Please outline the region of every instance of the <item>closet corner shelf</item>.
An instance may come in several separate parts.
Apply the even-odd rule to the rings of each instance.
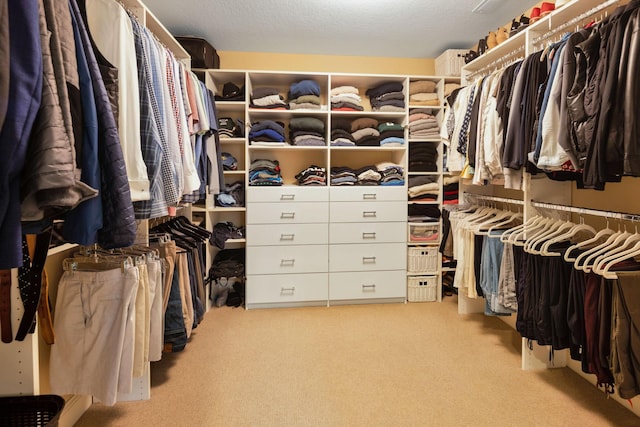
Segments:
[[[408,142],[413,143],[440,143],[442,139],[438,138],[410,138],[409,137]]]
[[[224,175],[235,176],[233,175],[239,176],[237,175],[241,176],[245,174],[245,171],[243,170],[239,170],[233,171],[229,170],[225,170],[223,173]]]
[[[417,109],[423,109],[440,110],[444,109],[444,106],[440,105],[408,105],[408,109],[410,110]]]
[[[264,145],[253,145],[249,144],[248,148],[252,151],[265,150],[302,150],[308,151],[321,150],[325,150],[328,146],[308,146],[286,145],[276,145],[272,146]]]
[[[205,210],[208,212],[244,212],[246,211],[246,207],[224,207],[217,206],[213,207],[210,207]]]
[[[220,138],[220,143],[223,144],[235,144],[244,146],[245,142],[246,142],[244,138]]]
[[[244,112],[247,104],[243,101],[216,101],[216,108],[221,111],[225,112],[230,111]]]
[[[401,146],[386,147],[376,146],[330,146],[331,150],[340,151],[399,151],[405,151],[406,144]]]
[[[201,213],[208,211],[207,210],[205,207],[197,205],[192,205],[191,210],[192,212],[196,212]]]
[[[56,255],[56,254],[64,252],[74,248],[78,247],[78,245],[73,243],[66,243],[59,246],[57,246],[53,247],[48,250],[48,256]]]

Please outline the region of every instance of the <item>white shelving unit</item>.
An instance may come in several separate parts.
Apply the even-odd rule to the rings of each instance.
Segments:
[[[224,174],[226,182],[234,181],[244,174],[246,201],[246,212],[231,208],[216,208],[211,197],[206,204],[208,225],[230,220],[235,224],[247,226],[247,240],[233,243],[238,247],[246,246],[247,255],[247,308],[298,305],[322,305],[342,303],[393,302],[406,301],[408,279],[416,274],[407,274],[407,251],[423,244],[407,242],[407,182],[409,176],[421,173],[408,171],[409,143],[426,143],[438,145],[438,168],[429,174],[439,177],[439,197],[432,204],[439,207],[442,200],[442,151],[439,138],[410,141],[405,130],[405,144],[399,147],[361,146],[351,147],[329,146],[333,120],[352,120],[363,117],[400,124],[407,128],[409,111],[416,108],[428,108],[441,122],[443,113],[445,83],[460,83],[456,77],[281,72],[277,71],[199,70],[204,73],[207,86],[219,95],[228,81],[245,88],[245,101],[216,101],[218,116],[244,121],[246,136],[253,121],[272,120],[283,123],[287,132],[290,120],[295,117],[313,117],[322,120],[325,125],[327,146],[252,146],[247,138],[221,138],[221,150],[231,152],[238,160],[238,171]],[[298,187],[295,175],[312,164],[326,168],[329,182],[331,166],[347,166],[355,169],[381,162],[391,162],[403,166],[405,173],[405,186],[395,188],[369,187],[339,188],[328,185],[323,189]],[[263,233],[267,226],[280,230],[285,222],[275,217],[265,224],[264,212],[270,208],[297,212],[296,221],[288,221],[297,238],[306,243],[290,245],[301,251],[322,248],[329,258],[307,270],[297,270],[288,277],[279,266],[266,270],[255,270],[259,257],[270,255],[275,264],[282,260],[273,254],[284,246],[280,240],[265,240]],[[252,108],[250,102],[251,89],[264,86],[275,87],[285,98],[292,83],[307,79],[315,81],[321,87],[320,110],[276,110]],[[402,82],[407,106],[403,112],[374,112],[364,91],[385,82]],[[256,159],[278,160],[284,185],[280,189],[248,187],[249,165]],[[330,89],[345,85],[358,87],[364,111],[331,111],[330,106]],[[436,83],[439,104],[433,106],[409,105],[409,88],[412,81],[426,79]],[[302,200],[314,204],[316,211],[327,212],[327,217],[301,222],[297,219],[306,207]],[[440,256],[434,269],[418,273],[432,276],[438,280],[437,300],[441,300],[440,283]],[[325,236],[309,243],[301,234],[319,228],[325,230]],[[310,292],[307,288],[312,285],[291,285],[293,279],[304,279],[322,290]],[[277,196],[286,193],[295,194],[295,199],[280,200]],[[345,256],[352,253],[358,259],[344,265]],[[361,216],[375,211],[377,217],[373,221]],[[395,213],[385,219],[379,218],[389,208]],[[357,218],[345,213],[361,209]],[[363,200],[363,188],[369,193],[370,200]],[[266,200],[257,194],[277,194]],[[430,245],[436,248],[439,240]],[[346,231],[359,230],[350,235]],[[278,277],[284,280],[279,286]],[[272,287],[270,292],[261,289]]]

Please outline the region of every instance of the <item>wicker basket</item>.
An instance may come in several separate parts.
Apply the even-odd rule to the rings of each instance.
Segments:
[[[39,395],[37,396],[12,396],[0,398],[0,427],[41,427],[39,426],[53,427],[58,426],[58,420],[64,406],[65,402],[61,396],[55,395]]]
[[[437,300],[437,294],[438,276],[417,276],[415,277],[408,277],[408,283],[407,298],[409,302],[431,302]]]
[[[412,247],[408,249],[408,273],[436,273],[438,270],[440,258],[438,247]]]

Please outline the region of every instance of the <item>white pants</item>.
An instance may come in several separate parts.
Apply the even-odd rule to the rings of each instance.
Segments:
[[[50,367],[51,391],[56,394],[74,394],[93,395],[107,406],[115,404],[119,386],[131,382],[134,342],[131,322],[138,282],[138,268],[130,268],[125,270],[119,269],[97,272],[76,271],[64,273],[59,283],[54,320],[56,339],[51,348]],[[129,378],[120,378],[125,372],[129,370]]]

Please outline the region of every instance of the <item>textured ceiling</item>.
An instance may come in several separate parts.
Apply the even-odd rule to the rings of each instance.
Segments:
[[[472,46],[489,31],[504,25],[539,2],[528,0],[488,0],[485,13],[471,13],[472,9],[479,4],[481,0],[145,0],[143,1],[173,35],[194,35],[206,38],[218,51],[232,51],[417,58],[434,58],[448,48],[465,49]]]

